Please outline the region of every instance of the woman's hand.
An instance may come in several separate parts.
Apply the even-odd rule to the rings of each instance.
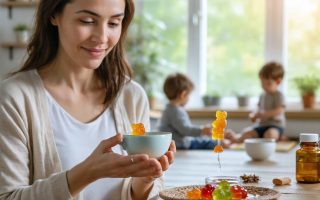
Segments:
[[[146,199],[149,193],[154,180],[159,177],[162,176],[163,172],[167,170],[174,160],[174,153],[176,152],[176,148],[175,143],[173,140],[170,145],[169,150],[162,156],[158,159],[153,159],[155,165],[156,164],[157,165],[157,169],[159,170],[157,176],[150,175],[146,177],[138,178],[137,177],[133,178],[132,189],[132,195],[133,199]]]
[[[162,175],[161,166],[158,161],[154,159],[150,159],[147,155],[141,154],[129,156],[124,156],[113,152],[111,148],[119,144],[122,140],[122,135],[118,134],[117,135],[108,139],[102,141],[92,153],[89,157],[79,164],[67,172],[67,176],[69,187],[70,192],[72,196],[76,195],[85,187],[89,184],[101,178],[110,177],[124,178],[129,177],[144,177],[151,176],[158,177]]]
[[[176,146],[174,141],[172,141],[170,145],[169,149],[166,153],[166,154],[160,157],[159,160],[159,161],[161,165],[162,171],[166,171],[169,167],[169,165],[173,163],[174,159],[174,154],[176,151]]]

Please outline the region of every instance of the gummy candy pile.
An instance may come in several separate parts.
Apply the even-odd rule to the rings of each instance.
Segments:
[[[215,119],[212,123],[213,130],[212,128],[212,139],[218,141],[218,144],[215,146],[214,151],[215,153],[219,153],[223,152],[223,148],[221,144],[221,140],[225,139],[224,138],[224,131],[227,125],[227,119],[226,121],[227,116],[227,112],[225,111],[217,111],[216,114],[216,121]]]
[[[141,123],[136,123],[135,125],[135,123],[131,125],[132,131],[132,135],[138,136],[142,136],[145,135],[145,129],[143,124]]]
[[[217,186],[209,184],[207,184],[201,188],[197,188],[190,190],[192,191],[187,191],[187,199],[190,200],[238,200],[245,199],[248,195],[247,190],[241,186],[237,185],[230,186],[230,185],[227,181],[223,180]]]

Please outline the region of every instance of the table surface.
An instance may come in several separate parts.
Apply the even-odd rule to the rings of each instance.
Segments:
[[[295,153],[296,149],[290,150],[292,151],[282,153],[277,152],[271,156],[268,160],[262,161],[252,161],[245,151],[241,150],[225,150],[220,156],[222,167],[221,173],[219,170],[217,158],[217,154],[215,154],[210,150],[189,150],[183,151],[179,150],[175,155],[175,161],[168,170],[165,175],[165,187],[169,188],[190,185],[204,184],[205,178],[209,176],[225,175],[232,176],[239,176],[245,174],[254,174],[259,176],[261,180],[255,184],[247,184],[261,187],[265,187],[279,191],[281,193],[280,200],[320,200],[320,183],[312,184],[297,184],[295,177]],[[279,177],[290,177],[292,181],[291,185],[281,186],[274,186],[271,179]]]

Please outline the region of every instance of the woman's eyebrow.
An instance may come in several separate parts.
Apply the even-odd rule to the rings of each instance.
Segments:
[[[85,10],[80,10],[75,12],[76,14],[81,13],[85,13],[95,16],[100,17],[100,15],[92,11],[84,9]]]
[[[95,16],[100,17],[100,15],[99,14],[89,10],[83,9],[85,10],[81,10],[74,12],[78,14],[79,13],[85,13]],[[124,16],[124,13],[120,13],[118,14],[112,15],[111,18],[115,18],[119,17]]]

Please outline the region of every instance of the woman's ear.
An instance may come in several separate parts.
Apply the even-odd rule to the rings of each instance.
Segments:
[[[50,21],[53,26],[57,26],[58,25],[57,21],[57,17],[55,15],[51,17],[50,20]]]

